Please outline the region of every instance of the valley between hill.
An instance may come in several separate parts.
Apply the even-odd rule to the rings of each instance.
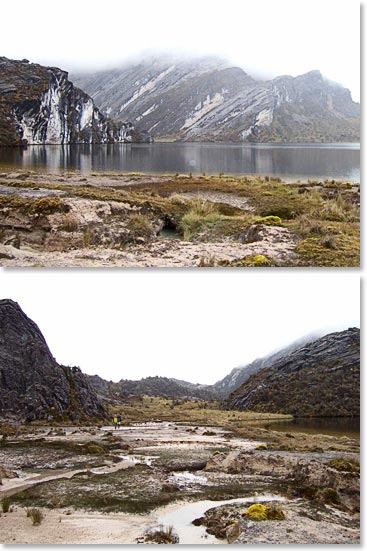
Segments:
[[[0,442],[1,500],[8,505],[8,511],[0,516],[1,543],[129,544],[146,542],[165,537],[178,538],[180,543],[222,544],[227,543],[317,543],[322,544],[359,543],[359,478],[358,441],[345,437],[278,433],[261,425],[252,425],[240,411],[236,429],[232,430],[219,426],[186,424],[167,422],[133,424],[114,431],[111,427],[16,427],[2,425],[3,438]],[[275,515],[261,521],[252,515],[250,507],[255,503]],[[31,525],[36,512],[41,515],[40,524]]]

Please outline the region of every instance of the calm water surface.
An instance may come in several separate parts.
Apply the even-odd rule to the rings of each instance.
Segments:
[[[360,434],[360,418],[297,418],[299,419],[285,420],[277,422],[271,422],[270,428],[282,432],[302,432],[312,434],[324,434],[336,436],[347,436],[351,438],[359,438]]]
[[[29,146],[25,149],[19,148],[0,148],[0,167],[13,168],[33,169],[57,172],[67,170],[78,170],[84,173],[93,172],[138,172],[161,173],[168,172],[217,174],[221,172],[225,174],[250,174],[290,176],[302,178],[309,177],[339,179],[355,182],[360,181],[360,144],[234,144],[172,143],[155,143],[150,144],[79,145],[65,146],[52,145],[46,146]]]

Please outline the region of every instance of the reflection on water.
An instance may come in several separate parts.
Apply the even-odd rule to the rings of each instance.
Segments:
[[[42,169],[54,172],[69,170],[79,170],[84,173],[92,171],[99,172],[119,171],[132,172],[150,172],[157,173],[172,172],[217,174],[221,172],[228,174],[236,174],[289,175],[303,177],[309,176],[349,180],[355,182],[360,180],[360,153],[359,144],[294,144],[290,145],[262,144],[225,145],[220,144],[178,143],[157,143],[151,144],[80,145],[64,146],[53,145],[47,146],[30,146],[26,148],[0,148],[0,166],[28,169]]]
[[[360,434],[360,418],[335,418],[331,417],[329,418],[301,418],[271,422],[270,428],[277,431],[286,432],[301,432],[313,434],[324,434],[336,436],[347,436],[351,438],[359,438]]]

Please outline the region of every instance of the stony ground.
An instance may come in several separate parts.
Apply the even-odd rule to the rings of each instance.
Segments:
[[[266,179],[251,177],[194,177],[185,175],[165,176],[130,174],[90,174],[86,176],[77,173],[51,174],[22,171],[18,173],[6,172],[0,174],[0,264],[4,266],[85,267],[100,266],[123,267],[171,267],[337,265],[355,266],[359,264],[359,185],[339,182],[281,182],[278,178]]]
[[[9,427],[1,429],[7,436],[0,441],[0,500],[10,499],[10,510],[0,516],[1,543],[117,543],[124,544],[144,542],[147,533],[172,524],[182,543],[357,543],[359,539],[358,511],[359,479],[358,454],[353,440],[343,440],[343,451],[311,451],[311,446],[305,446],[309,452],[265,449],[271,439],[245,439],[217,426],[196,426],[162,422],[133,425],[114,432],[109,427],[95,428],[66,427],[52,430],[43,427],[13,431]],[[269,499],[282,509],[284,520],[253,521],[244,514],[252,502],[269,503]],[[34,526],[26,511],[32,507],[42,510],[44,517],[40,525]],[[339,438],[328,436],[325,447],[337,447]],[[203,519],[196,526],[191,522],[199,517]],[[227,505],[227,501],[234,499],[236,504]],[[311,441],[311,436],[303,435],[303,439]],[[314,491],[307,493],[305,487]]]

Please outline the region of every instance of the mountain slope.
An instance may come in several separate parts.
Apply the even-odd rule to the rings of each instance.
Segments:
[[[10,417],[24,419],[30,421],[41,419],[72,420],[76,421],[104,417],[106,412],[96,394],[79,368],[72,368],[59,365],[53,357],[42,334],[36,324],[25,315],[18,304],[10,300],[0,300],[0,417]]]
[[[228,402],[230,408],[235,409],[264,412],[292,414],[296,416],[358,416],[360,409],[360,329],[353,328],[345,331],[330,334],[307,344],[303,347],[274,361],[271,366],[253,375],[231,395]]]
[[[117,383],[109,382],[105,381],[97,376],[89,376],[89,381],[99,396],[106,400],[116,400],[117,396],[121,398],[134,395],[142,395],[155,396],[169,398],[186,398],[190,399],[194,398],[206,400],[219,398],[217,394],[212,386],[208,385],[193,384],[188,382],[166,377],[154,376],[143,378],[139,380],[122,380]]]
[[[0,57],[0,145],[51,144],[92,143],[110,143],[132,141],[138,138],[131,123],[115,122],[106,118],[95,105],[91,97],[73,85],[69,80],[66,72],[54,67],[46,67],[36,64],[30,63],[26,60],[18,61]]]
[[[264,369],[271,367],[274,362],[307,344],[317,339],[321,335],[317,334],[309,334],[298,339],[289,345],[262,358],[259,358],[248,364],[234,368],[228,375],[221,380],[216,382],[213,386],[215,391],[221,398],[226,399],[233,392],[248,380],[253,375]]]
[[[73,75],[73,80],[91,95],[103,112],[117,119],[132,120],[154,136],[186,140],[245,141],[359,141],[360,105],[352,101],[348,90],[323,78],[319,71],[314,71],[298,77],[282,76],[269,81],[256,81],[241,69],[214,58],[191,60],[181,60],[164,58],[151,59],[128,65],[119,69],[92,74]]]

